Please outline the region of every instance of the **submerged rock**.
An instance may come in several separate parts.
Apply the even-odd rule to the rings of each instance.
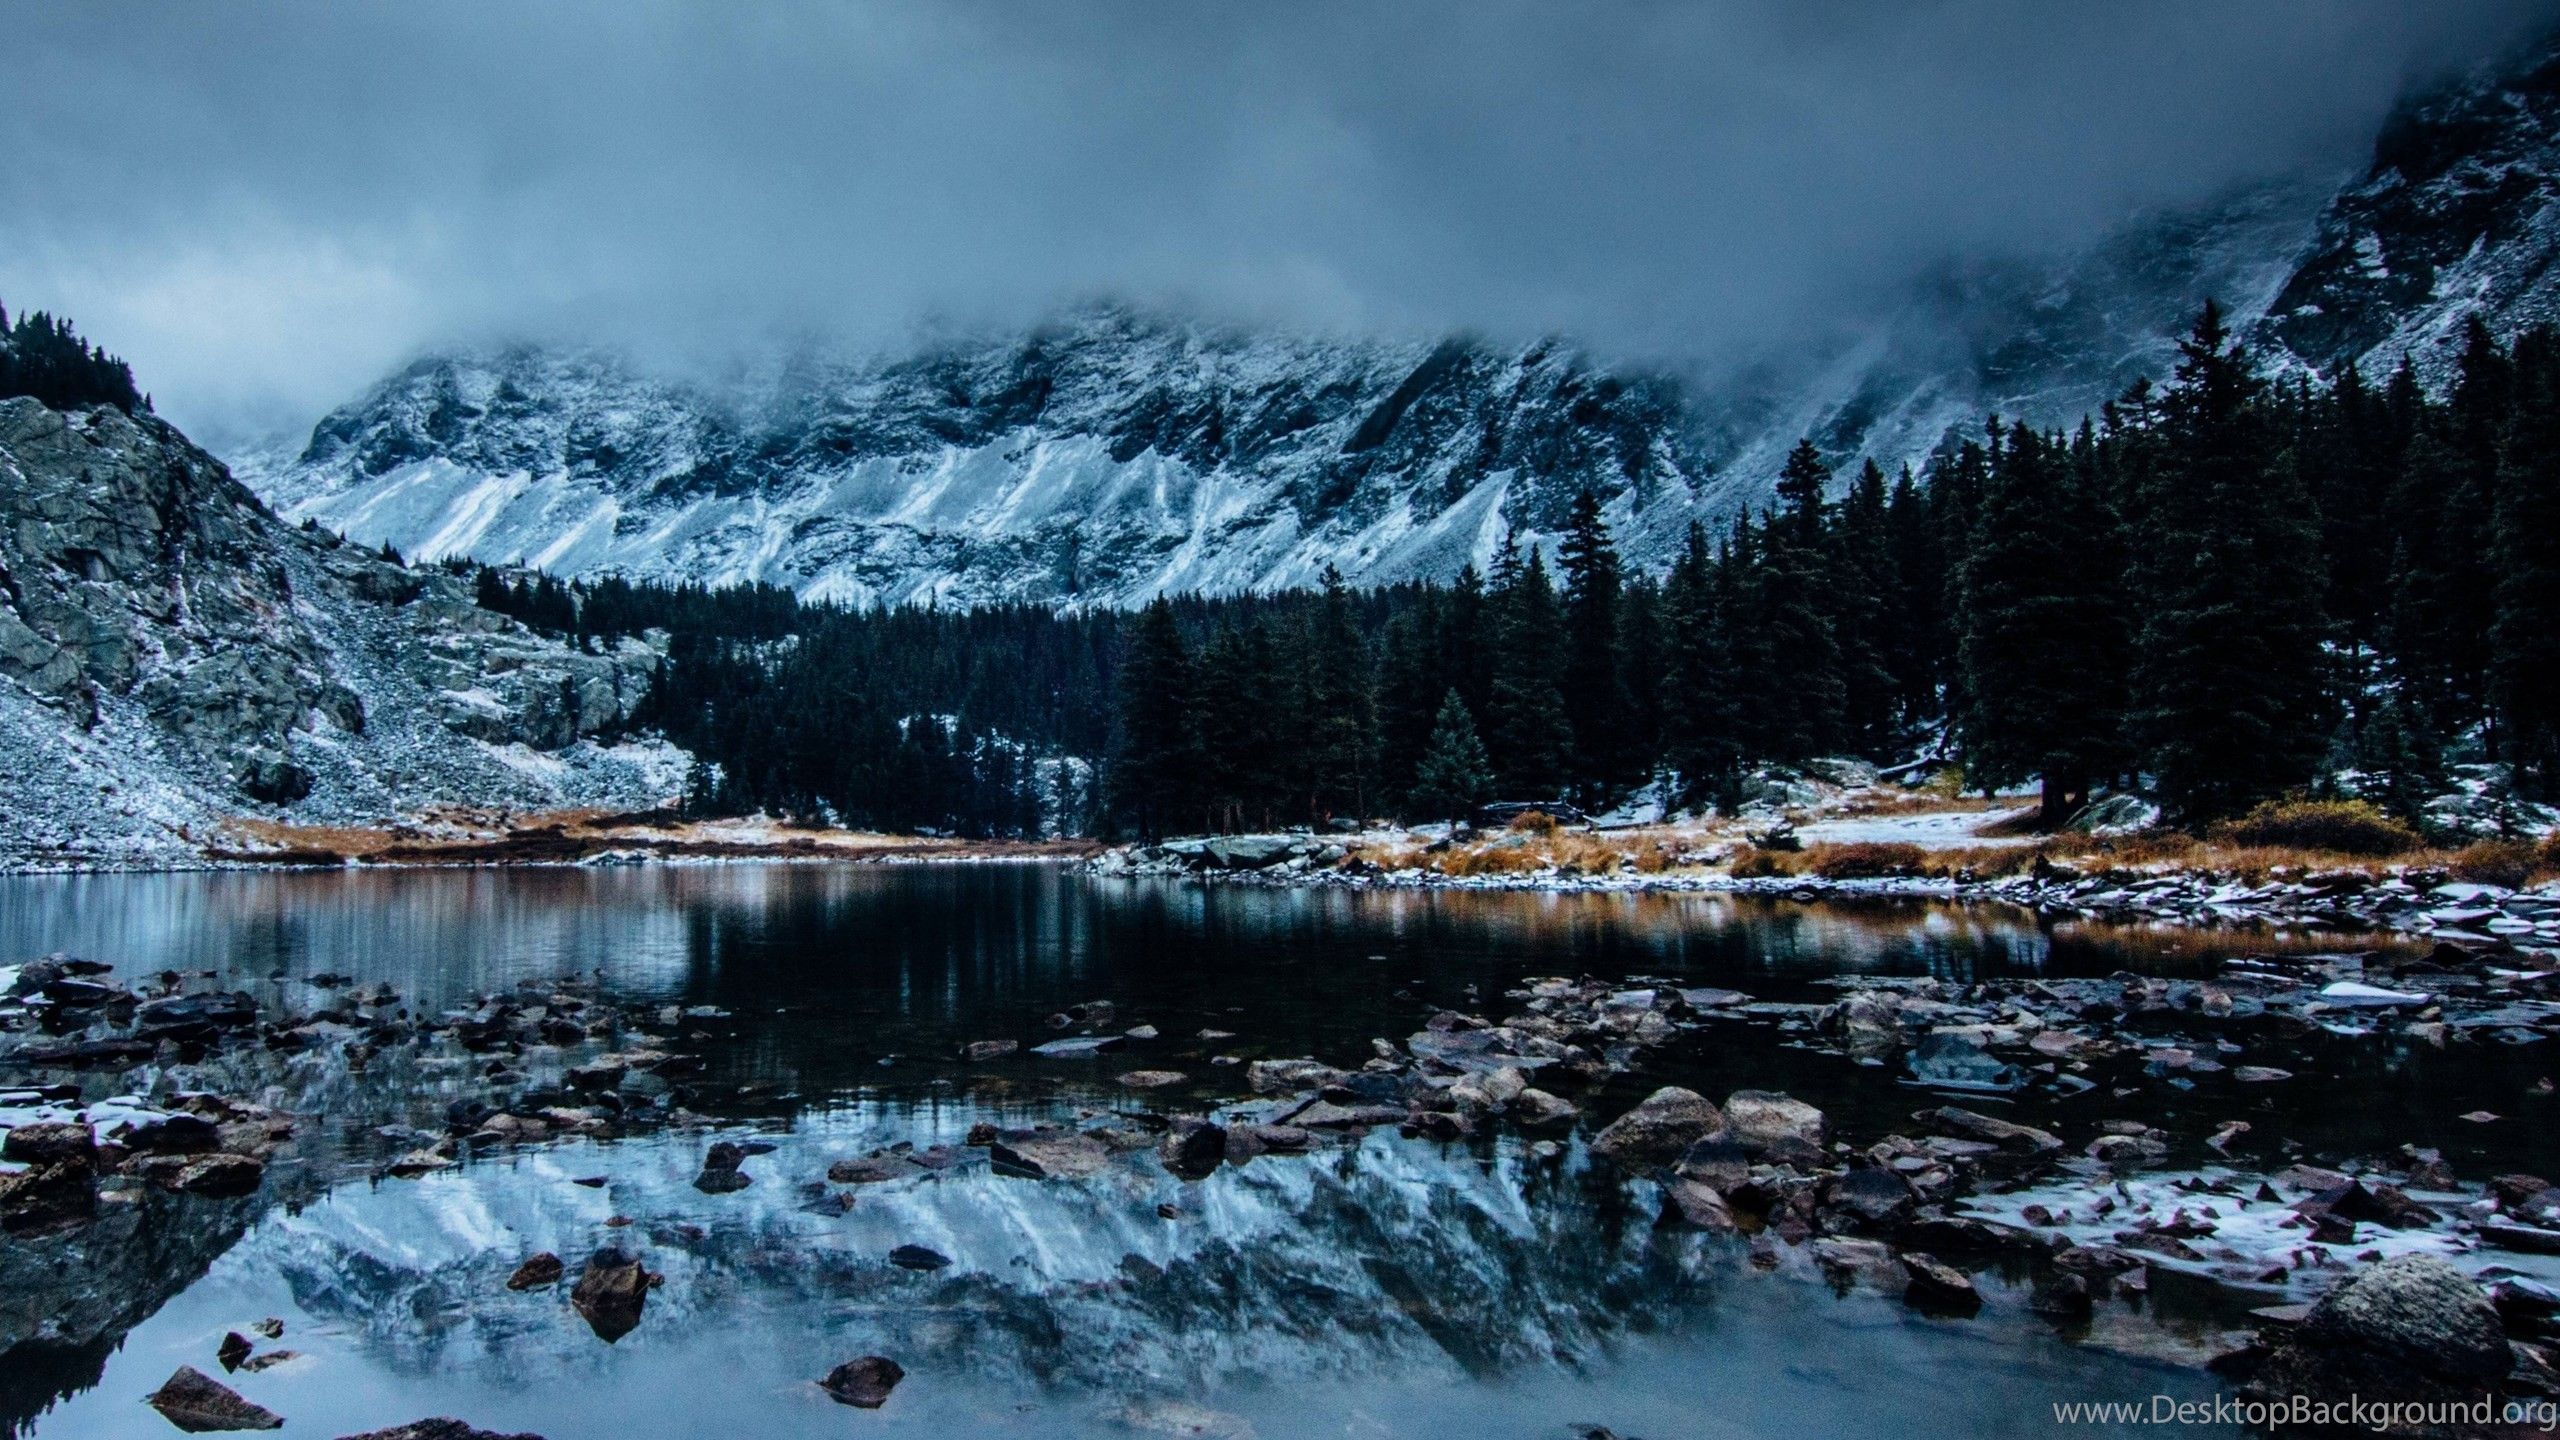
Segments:
[[[1825,1179],[1820,1188],[1818,1210],[1827,1229],[1847,1233],[1890,1234],[1908,1221],[1916,1208],[1916,1197],[1909,1183],[1888,1169],[1853,1169]]]
[[[285,1424],[282,1417],[248,1400],[226,1386],[189,1366],[181,1366],[159,1389],[145,1398],[148,1403],[180,1430],[195,1433],[242,1430],[273,1430]]]
[[[366,1430],[363,1435],[340,1435],[337,1440],[544,1440],[529,1430],[512,1435],[501,1435],[495,1430],[479,1430],[458,1420],[447,1420],[439,1414],[434,1420],[415,1420],[388,1430]]]
[[[1169,1172],[1183,1179],[1201,1179],[1211,1173],[1227,1158],[1229,1133],[1225,1128],[1199,1117],[1182,1117],[1173,1121],[1158,1144],[1159,1160]]]
[[[1959,1032],[1941,1031],[1929,1034],[1908,1054],[1907,1063],[1914,1079],[1924,1086],[1945,1089],[1985,1091],[2005,1091],[2021,1088],[2026,1078],[2019,1068],[1992,1056],[1980,1038]]]
[[[927,1247],[914,1244],[902,1244],[891,1251],[888,1257],[890,1264],[902,1269],[928,1273],[946,1268],[953,1263],[949,1257]]]
[[[988,1146],[992,1166],[998,1174],[1031,1179],[1078,1178],[1098,1173],[1108,1161],[1108,1150],[1101,1140],[1077,1132],[1015,1134]]]
[[[829,1395],[840,1403],[859,1408],[876,1409],[884,1405],[905,1374],[899,1363],[885,1357],[872,1355],[846,1362],[836,1367],[818,1383]]]

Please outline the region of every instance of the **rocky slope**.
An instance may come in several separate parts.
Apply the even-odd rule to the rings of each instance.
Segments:
[[[2560,319],[2560,315],[2560,45],[2546,45],[2511,69],[2475,78],[2403,107],[2379,135],[2370,172],[2328,206],[2313,246],[2271,303],[2259,337],[2319,370],[2331,370],[2352,359],[2379,376],[2407,355],[2428,378],[2441,378],[2459,352],[2465,322],[2478,314],[2500,335]]]
[[[0,863],[169,862],[224,843],[223,820],[242,814],[317,823],[383,820],[443,802],[505,807],[650,800],[672,789],[682,760],[660,746],[599,746],[643,695],[656,654],[636,641],[609,655],[580,654],[470,604],[470,586],[447,573],[407,568],[325,533],[282,524],[217,462],[158,419],[103,407],[60,413],[24,397],[0,402]]]

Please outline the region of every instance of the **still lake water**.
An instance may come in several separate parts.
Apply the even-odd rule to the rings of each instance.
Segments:
[[[1376,1133],[1355,1147],[1255,1160],[1185,1185],[1140,1153],[1087,1180],[1016,1181],[977,1167],[863,1190],[846,1214],[808,1208],[826,1163],[899,1141],[956,1143],[972,1124],[1066,1120],[1141,1103],[1109,1078],[1137,1066],[1187,1071],[1193,1082],[1142,1103],[1194,1110],[1242,1095],[1242,1068],[1209,1065],[1211,1054],[1358,1062],[1441,1007],[1503,1015],[1503,990],[1533,974],[1664,975],[1780,1001],[1828,999],[1822,978],[1848,973],[1979,979],[2193,969],[2269,938],[2038,925],[2022,914],[1910,904],[1855,908],[1714,897],[1297,891],[1092,878],[1051,865],[946,864],[0,878],[0,964],[59,950],[114,962],[127,981],[164,969],[216,971],[275,1004],[311,1006],[310,975],[386,982],[428,1013],[534,978],[590,977],[613,999],[725,1009],[691,1100],[731,1137],[768,1140],[744,1192],[707,1196],[690,1185],[712,1133],[672,1133],[499,1152],[418,1181],[367,1178],[399,1146],[372,1133],[386,1116],[430,1123],[443,1103],[427,1076],[333,1074],[270,1101],[322,1113],[254,1206],[117,1346],[0,1376],[0,1424],[52,1440],[173,1433],[139,1401],[180,1363],[207,1368],[222,1333],[276,1315],[302,1358],[231,1383],[289,1419],[285,1435],[329,1437],[440,1414],[557,1439],[844,1434],[1570,1437],[1593,1425],[1628,1436],[2047,1434],[2053,1401],[2211,1395],[2210,1376],[2059,1338],[1993,1277],[1981,1317],[1929,1320],[1878,1292],[1834,1293],[1796,1252],[1765,1273],[1737,1242],[1667,1229],[1579,1149],[1540,1160],[1515,1136],[1447,1145]],[[1653,1053],[1585,1104],[1603,1119],[1659,1083],[1786,1089],[1823,1107],[1861,1144],[1929,1100],[1890,1072],[1784,1043],[1767,1027],[1723,1026]],[[2517,1077],[2337,1055],[2370,1092],[2356,1108],[2305,1101],[2282,1118],[2310,1154],[2348,1153],[2431,1127]],[[636,1332],[608,1347],[551,1291],[508,1293],[504,1277],[535,1250],[581,1259],[619,1241],[667,1276]],[[1164,1037],[1094,1061],[949,1059],[968,1040],[1049,1038],[1046,1016],[1100,998]],[[810,1380],[864,1352],[896,1357],[910,1377],[881,1412],[838,1408]],[[2155,1296],[2159,1328],[2199,1345],[2231,1315]],[[927,1244],[956,1263],[927,1274],[887,1264],[896,1245]],[[2199,1136],[2212,1116],[2146,1112],[2143,1119]]]

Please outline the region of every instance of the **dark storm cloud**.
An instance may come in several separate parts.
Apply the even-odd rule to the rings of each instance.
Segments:
[[[2355,164],[2403,84],[2511,43],[2536,7],[2286,0],[2249,4],[1092,4],[410,3],[397,5],[65,4],[0,3],[12,56],[0,106],[0,300],[62,308],[136,360],[168,411],[202,425],[304,412],[341,398],[418,346],[491,333],[599,335],[693,353],[782,327],[873,337],[925,315],[998,320],[1095,293],[1347,328],[1565,329],[1605,344],[1703,353],[1943,255],[2024,251],[2082,239],[2139,206],[2197,197],[2260,175]]]

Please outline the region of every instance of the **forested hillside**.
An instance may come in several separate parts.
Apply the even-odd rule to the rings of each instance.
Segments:
[[[2072,430],[2040,431],[1996,418],[1943,444],[1921,474],[1868,467],[1840,488],[1809,441],[1789,458],[1777,503],[1719,534],[1697,529],[1665,576],[1625,566],[1592,495],[1581,496],[1554,554],[1504,545],[1488,575],[1447,584],[1160,601],[1133,615],[1012,608],[859,612],[804,604],[771,587],[730,591],[482,574],[482,601],[549,629],[609,637],[661,625],[676,637],[643,718],[702,757],[692,803],[999,834],[1052,823],[1154,833],[1249,828],[1391,813],[1423,818],[1481,800],[1567,798],[1598,809],[1653,781],[1690,804],[1729,798],[1748,768],[1834,755],[1958,761],[1974,786],[2042,779],[2045,820],[2059,824],[2101,786],[2145,789],[2176,819],[2197,824],[2292,790],[2349,787],[2413,816],[2455,758],[2507,761],[2527,794],[2550,795],[2560,764],[2560,340],[2538,330],[2505,347],[2476,325],[2452,383],[2431,395],[2406,367],[2376,381],[2349,368],[2333,386],[2264,380],[2208,307],[2167,386],[2139,385]],[[1082,758],[1101,760],[1099,787],[1082,785]]]

